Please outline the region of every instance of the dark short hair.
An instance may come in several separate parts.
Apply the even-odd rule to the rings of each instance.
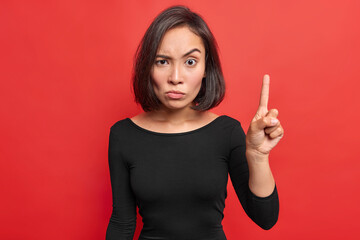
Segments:
[[[170,7],[161,12],[153,21],[144,35],[136,51],[134,61],[132,81],[135,98],[135,103],[140,103],[144,111],[150,111],[158,109],[161,104],[154,91],[151,78],[151,70],[154,63],[159,45],[165,33],[170,29],[181,26],[186,26],[202,39],[205,49],[205,67],[206,77],[203,78],[200,90],[193,102],[195,102],[194,110],[203,111],[208,110],[220,104],[224,97],[225,93],[225,84],[218,52],[218,45],[212,33],[204,20],[198,14],[191,11],[188,7],[179,5]]]

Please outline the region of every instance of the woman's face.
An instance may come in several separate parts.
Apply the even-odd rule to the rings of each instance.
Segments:
[[[159,46],[154,64],[151,71],[151,75],[153,88],[156,95],[161,102],[163,107],[174,110],[189,107],[191,106],[201,87],[202,79],[205,75],[205,49],[201,38],[195,34],[186,26],[172,28],[166,32]]]

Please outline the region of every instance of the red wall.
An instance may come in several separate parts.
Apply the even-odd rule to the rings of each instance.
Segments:
[[[251,222],[242,209],[229,181],[223,226],[229,240],[248,239],[357,239],[359,232],[360,199],[359,186],[359,148],[360,26],[360,2],[356,0],[290,1],[286,0],[270,1],[85,1],[5,1],[0,1],[0,105],[1,109],[0,180],[1,187],[0,210],[0,239],[68,239],[104,239],[112,208],[111,190],[107,156],[109,127],[123,117],[130,117],[140,112],[140,107],[133,103],[130,81],[132,61],[137,44],[153,18],[163,9],[174,4],[181,3],[200,13],[209,24],[218,41],[227,87],[227,95],[222,104],[212,111],[218,114],[226,114],[240,120],[246,132],[250,121],[257,109],[263,74],[268,73],[271,78],[269,108],[277,108],[286,134],[270,155],[271,166],[278,186],[280,201],[279,222],[269,231],[264,231]],[[136,239],[141,229],[141,220],[139,215]]]

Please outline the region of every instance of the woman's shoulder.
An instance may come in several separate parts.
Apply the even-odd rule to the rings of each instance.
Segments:
[[[236,119],[228,115],[224,114],[216,115],[218,114],[212,114],[214,115],[210,115],[210,119],[215,120],[222,120],[223,124],[224,123],[235,125],[240,124],[240,122]]]
[[[226,121],[234,124],[241,124],[239,120],[231,116],[227,115],[220,115],[225,118],[223,119],[226,119]]]
[[[129,117],[124,117],[126,118],[123,118],[119,120],[118,120],[111,125],[110,126],[110,131],[115,132],[113,133],[117,133],[124,130],[124,129],[128,128],[129,124]]]

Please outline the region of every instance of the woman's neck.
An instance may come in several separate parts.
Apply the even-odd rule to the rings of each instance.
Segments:
[[[161,109],[154,111],[153,111],[146,113],[147,117],[151,119],[152,121],[161,122],[166,122],[170,123],[177,124],[183,123],[189,121],[195,121],[199,119],[203,116],[204,112],[197,111],[190,108],[185,108],[183,109],[178,109],[174,110],[170,109]]]

